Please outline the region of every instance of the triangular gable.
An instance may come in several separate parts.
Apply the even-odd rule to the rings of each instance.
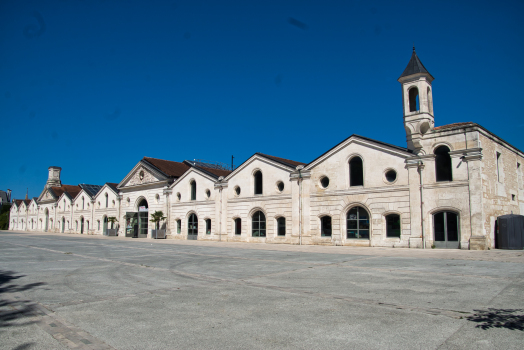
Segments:
[[[157,182],[161,182],[169,180],[168,176],[157,169],[146,161],[141,160],[128,174],[117,186],[118,189],[126,187],[131,187],[143,185],[148,184],[152,184]]]
[[[282,170],[289,172],[295,171],[295,167],[293,165],[285,163],[277,160],[280,158],[274,159],[270,157],[260,153],[256,153],[240,165],[224,179],[224,183],[228,181],[250,164],[256,160],[264,162]]]
[[[90,195],[86,190],[82,189],[72,200],[73,204],[76,204],[76,201],[80,199],[83,195],[86,199],[87,200],[91,200],[91,196]]]
[[[206,171],[203,169],[197,166],[193,166],[188,170],[171,185],[170,188],[172,189],[179,183],[184,179],[188,177],[191,173],[195,173],[213,182],[213,183],[217,181],[218,177],[216,175]]]
[[[94,197],[95,200],[103,193],[106,188],[113,192],[114,193],[118,196],[119,195],[118,190],[114,187],[110,185],[108,184],[110,183],[106,183],[99,191]]]
[[[304,169],[306,171],[310,170],[330,157],[345,148],[354,143],[369,147],[380,151],[392,154],[402,158],[408,158],[414,156],[407,149],[378,141],[360,136],[354,134],[347,138],[305,166]]]
[[[57,199],[57,197],[54,193],[51,188],[45,188],[38,198],[37,202],[48,201],[53,201]]]

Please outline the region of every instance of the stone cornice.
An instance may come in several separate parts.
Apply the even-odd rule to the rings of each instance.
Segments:
[[[377,187],[366,189],[361,189],[363,188],[357,189],[347,190],[329,191],[325,191],[321,193],[311,193],[310,196],[313,197],[339,196],[344,195],[355,195],[376,193],[395,192],[400,192],[409,191],[409,185],[403,185],[401,186],[397,186]]]
[[[250,202],[268,201],[273,200],[288,200],[292,199],[292,195],[270,195],[272,196],[267,196],[247,197],[241,197],[230,199],[228,199],[228,203]]]
[[[423,188],[426,189],[444,188],[459,187],[466,187],[469,185],[469,181],[465,180],[461,180],[463,181],[454,181],[438,182],[430,184],[424,184]]]
[[[303,171],[305,170],[301,170],[300,173],[297,171],[290,173],[290,179],[291,181],[295,181],[299,179],[299,178],[308,179],[311,177],[311,171],[309,170]]]

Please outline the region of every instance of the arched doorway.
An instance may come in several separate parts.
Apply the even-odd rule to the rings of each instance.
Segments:
[[[107,235],[108,223],[108,217],[106,216],[104,216],[103,221],[103,235]]]
[[[81,217],[81,220],[80,225],[81,223],[80,233],[83,234],[84,232],[84,217]]]
[[[193,213],[189,216],[188,221],[188,240],[197,240],[198,232],[198,220],[197,216]]]
[[[62,220],[62,233],[66,232],[65,231],[65,217],[63,217]]]
[[[147,238],[148,228],[148,202],[145,200],[147,199],[143,199],[139,202],[138,207],[138,230],[137,237],[140,238]]]
[[[444,211],[433,214],[434,234],[434,244],[436,248],[443,248],[458,249],[460,245],[459,232],[459,217],[456,213],[448,211]]]
[[[44,231],[46,232],[48,231],[49,219],[49,211],[46,207],[45,214],[45,224]]]

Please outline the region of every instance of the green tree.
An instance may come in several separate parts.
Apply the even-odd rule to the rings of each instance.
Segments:
[[[113,229],[115,223],[119,222],[118,221],[116,217],[108,217],[107,219],[109,224],[110,222],[111,224],[111,229]]]
[[[152,219],[150,221],[155,223],[156,229],[159,230],[159,225],[160,221],[165,220],[166,218],[163,213],[162,211],[156,211],[151,215]]]
[[[0,230],[7,230],[9,226],[11,204],[6,204],[2,206],[0,210]]]

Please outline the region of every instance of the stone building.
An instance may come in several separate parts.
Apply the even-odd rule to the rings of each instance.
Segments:
[[[413,50],[411,60],[398,80],[402,87],[403,109],[407,147],[400,147],[353,134],[309,163],[298,162],[257,152],[234,170],[194,161],[177,162],[144,157],[119,184],[67,186],[60,183],[60,167],[49,167],[49,180],[42,194],[30,203],[16,201],[11,210],[10,229],[80,233],[103,234],[107,228],[107,217],[117,217],[119,235],[130,237],[151,237],[151,213],[162,210],[166,218],[160,228],[166,230],[168,238],[271,243],[424,248],[486,249],[495,245],[496,217],[509,213],[524,214],[524,194],[523,175],[524,153],[476,123],[466,122],[435,127],[432,91],[433,78]]]

